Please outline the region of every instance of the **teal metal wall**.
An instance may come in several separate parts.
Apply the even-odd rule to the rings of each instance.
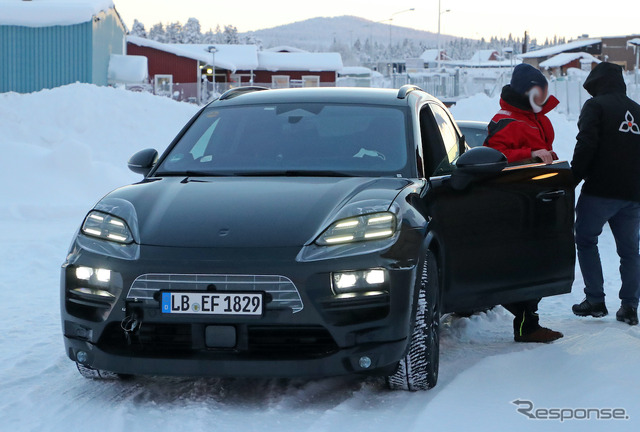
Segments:
[[[20,26],[0,26],[0,92],[13,91],[24,93],[36,91],[46,88],[51,88],[75,82],[91,82],[91,63],[92,53],[91,34],[92,30],[91,22],[67,26],[40,27],[36,28]]]
[[[92,69],[92,83],[99,85],[107,85],[107,77],[110,54],[125,54],[125,30],[119,17],[113,8],[108,11],[101,13],[94,17],[93,24],[93,39],[92,44],[93,48]]]
[[[96,15],[93,20],[79,24],[64,26],[36,27],[14,26],[0,26],[0,93],[11,91],[26,93],[77,82],[107,85],[107,76],[110,54],[124,54],[125,30],[120,19],[114,9]]]

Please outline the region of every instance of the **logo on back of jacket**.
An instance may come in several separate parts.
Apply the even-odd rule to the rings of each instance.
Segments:
[[[625,121],[622,122],[620,126],[619,131],[626,133],[626,132],[630,132],[637,135],[640,135],[640,129],[638,125],[635,121],[633,115],[627,110],[625,117]]]

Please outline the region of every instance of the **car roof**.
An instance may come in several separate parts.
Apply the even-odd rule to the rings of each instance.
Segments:
[[[464,127],[469,128],[486,129],[488,125],[488,122],[481,121],[465,120],[456,120],[457,125],[461,128]]]
[[[347,87],[328,87],[324,88],[300,88],[278,89],[259,91],[243,91],[239,87],[235,96],[214,100],[209,106],[226,106],[277,103],[311,103],[315,102],[328,103],[351,103],[396,106],[407,106],[409,98],[416,96],[436,101],[437,99],[425,92],[417,88],[406,92],[407,97],[403,98],[399,97],[401,89],[362,88]]]

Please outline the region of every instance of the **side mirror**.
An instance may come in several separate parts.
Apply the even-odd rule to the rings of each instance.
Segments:
[[[136,153],[129,159],[128,164],[128,168],[132,171],[138,174],[142,174],[144,177],[148,174],[158,160],[158,152],[154,149],[146,149],[140,151]]]
[[[508,163],[506,156],[499,151],[488,147],[474,147],[462,154],[456,162],[456,168],[453,173],[451,179],[453,188],[457,190],[462,190],[468,187],[474,179],[501,172]]]
[[[457,170],[465,173],[474,174],[491,174],[499,172],[507,165],[507,159],[505,155],[499,151],[492,148],[482,146],[484,147],[476,147],[467,151],[459,157],[456,163]]]

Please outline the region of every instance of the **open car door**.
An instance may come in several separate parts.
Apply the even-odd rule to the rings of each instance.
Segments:
[[[432,190],[429,198],[435,229],[444,246],[444,261],[448,277],[445,308],[451,311],[470,309],[566,293],[570,292],[574,277],[575,253],[573,229],[574,213],[574,183],[569,164],[565,162],[549,165],[534,165],[506,168],[499,173],[485,178],[481,175],[474,178],[461,190],[457,190],[455,174],[450,178],[435,179],[431,182]]]
[[[432,174],[423,200],[430,216],[429,229],[439,240],[443,268],[444,312],[469,310],[570,292],[575,272],[574,219],[574,181],[568,162],[506,166],[506,157],[496,150],[485,147],[472,148],[462,155],[464,143],[448,112],[438,105],[432,104],[421,112],[422,139],[426,162],[425,171]]]

